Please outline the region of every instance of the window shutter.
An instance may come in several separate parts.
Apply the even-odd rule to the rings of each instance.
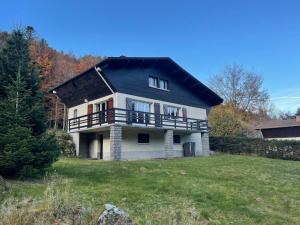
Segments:
[[[156,127],[160,127],[161,125],[160,109],[160,103],[154,103],[154,110],[155,116],[154,114],[155,120],[155,125]]]
[[[182,113],[183,121],[186,122],[187,120],[187,109],[186,108],[182,108]]]
[[[107,116],[107,121],[109,124],[113,122],[114,118],[113,105],[113,98],[109,98],[107,102],[107,111],[108,109]]]
[[[127,113],[126,111],[127,117],[127,124],[132,124],[132,111],[131,113],[132,107],[132,100],[128,98],[126,98],[126,107]]]
[[[168,106],[167,105],[163,105],[164,115],[164,119],[168,119]]]
[[[87,115],[88,113],[87,127],[91,127],[92,125],[92,121],[93,123],[92,118],[93,108],[93,104],[88,104],[87,107],[87,113],[88,111]]]

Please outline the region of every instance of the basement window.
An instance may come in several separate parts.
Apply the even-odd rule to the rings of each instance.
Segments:
[[[149,134],[145,133],[138,133],[138,143],[141,144],[148,144],[150,142],[149,139]]]
[[[181,143],[181,139],[180,135],[173,135],[173,143],[176,144],[180,144]]]

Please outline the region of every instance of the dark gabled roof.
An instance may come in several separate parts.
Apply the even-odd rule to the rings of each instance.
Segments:
[[[220,105],[223,101],[223,99],[205,85],[184,69],[169,57],[128,57],[122,56],[120,57],[109,57],[101,62],[98,66],[103,67],[108,66],[117,68],[125,65],[130,68],[140,67],[157,66],[180,81],[181,83],[189,85],[189,90],[190,90],[204,99],[208,102],[210,106]]]
[[[106,75],[104,71],[107,68],[112,68],[116,70],[126,67],[128,69],[142,68],[153,67],[157,67],[171,76],[182,84],[187,86],[189,90],[197,96],[202,99],[210,106],[214,106],[222,103],[223,99],[206,86],[193,76],[168,57],[128,57],[123,56],[119,57],[109,57],[105,59],[96,65],[96,67],[100,67],[102,71],[101,73],[113,91],[118,92],[118,86],[113,83],[110,79],[109,74]],[[58,92],[67,92],[62,90],[64,87],[69,86],[69,92],[70,90],[70,84],[79,83],[81,82],[83,86],[86,78],[92,74],[93,74],[93,81],[88,83],[99,82],[100,77],[95,75],[94,71],[94,67],[93,67],[56,87],[51,90],[57,91],[58,95],[64,100],[62,95]],[[70,106],[75,104],[67,104]],[[85,90],[89,91],[86,87]]]
[[[286,120],[271,120],[265,121],[260,124],[256,127],[257,130],[266,129],[280,128],[295,127],[300,126],[300,122],[297,122],[296,119],[288,119]]]

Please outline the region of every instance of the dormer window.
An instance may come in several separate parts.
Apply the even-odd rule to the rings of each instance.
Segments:
[[[149,87],[156,88],[164,90],[169,90],[168,87],[168,82],[167,80],[156,78],[158,77],[149,76]]]

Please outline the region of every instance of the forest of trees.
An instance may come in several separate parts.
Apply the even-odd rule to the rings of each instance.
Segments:
[[[99,56],[86,55],[81,57],[75,57],[73,54],[55,50],[55,49],[49,46],[46,40],[37,36],[33,27],[28,26],[25,28],[29,39],[29,49],[31,60],[39,70],[39,75],[41,80],[40,89],[42,92],[46,92],[52,88],[69,79],[79,74],[90,67],[100,62],[103,58]],[[53,94],[50,93],[45,96],[45,105],[47,109],[48,117],[48,128],[63,128],[64,122],[66,118],[66,111],[63,103]],[[0,32],[0,49],[4,47],[4,44],[11,34],[7,32]]]

